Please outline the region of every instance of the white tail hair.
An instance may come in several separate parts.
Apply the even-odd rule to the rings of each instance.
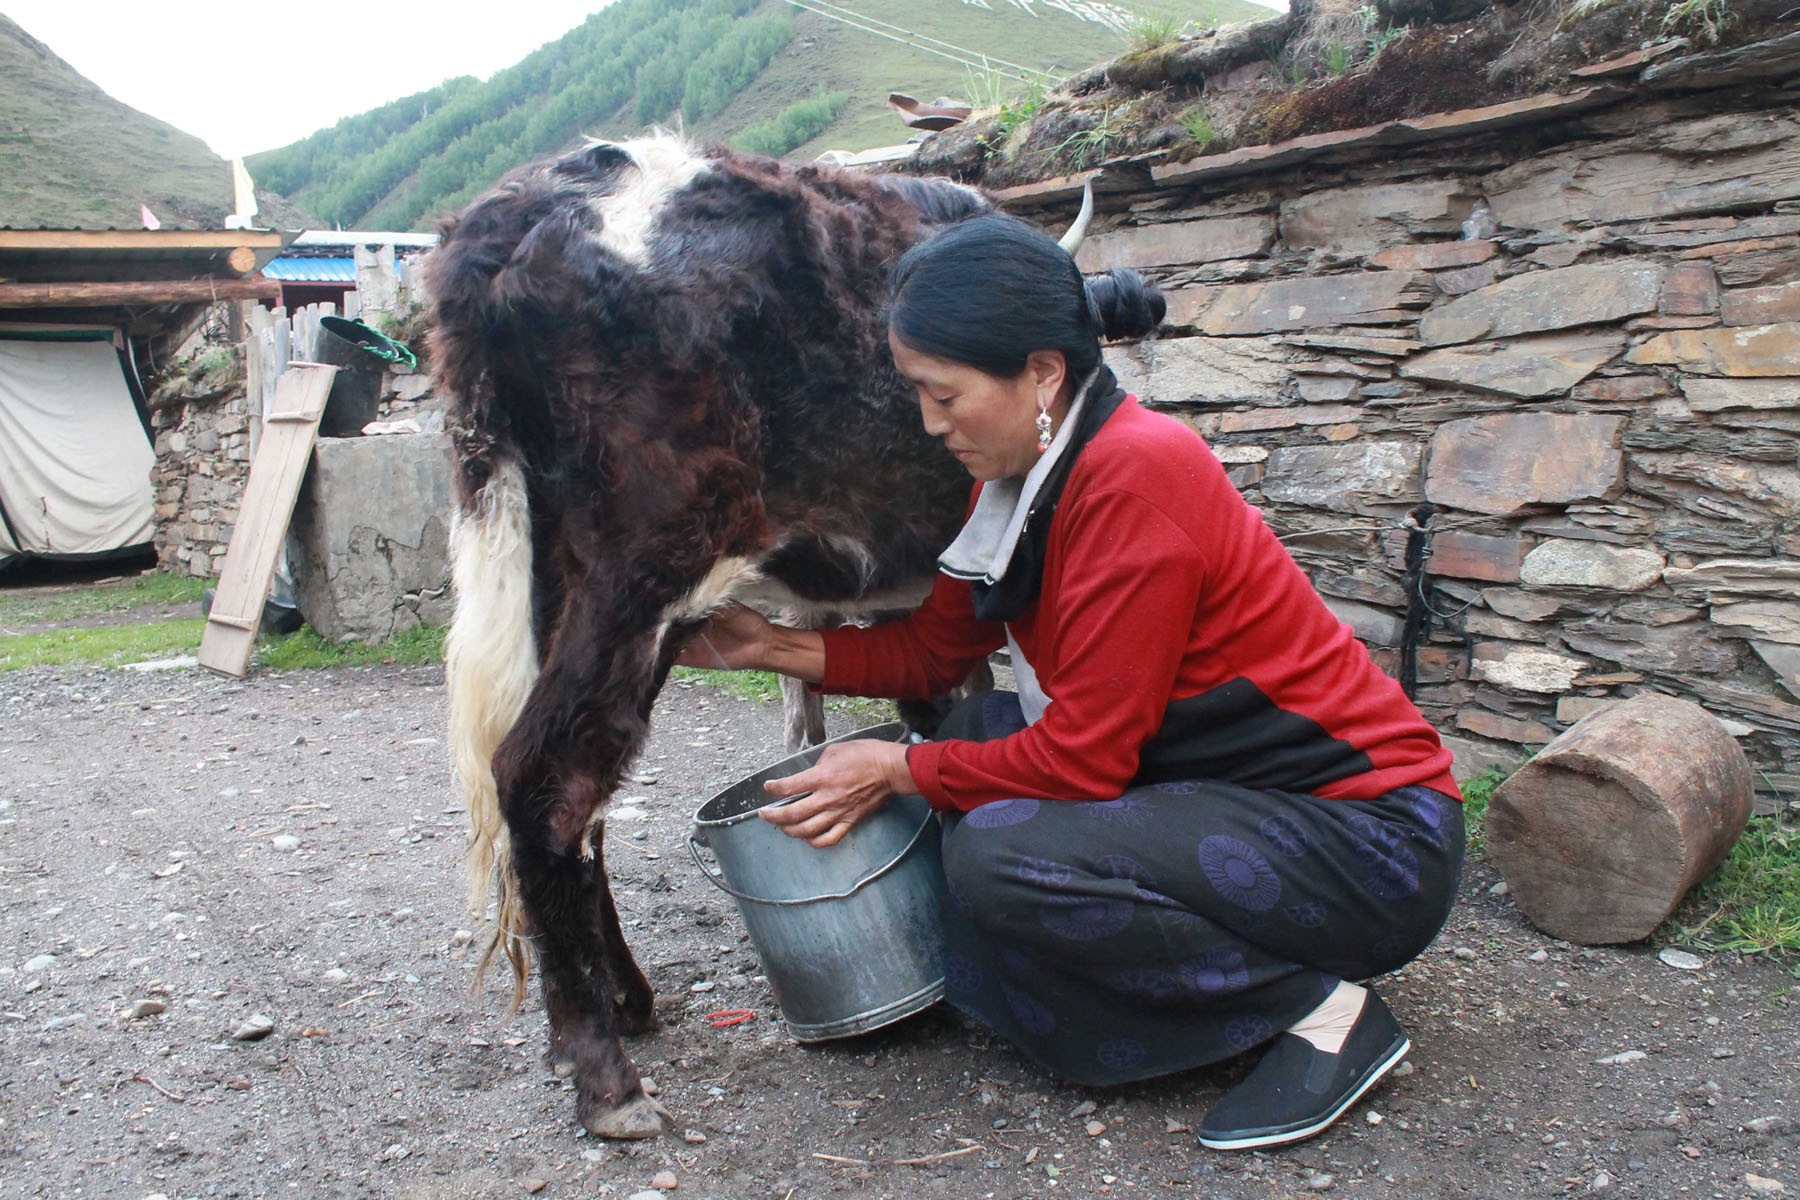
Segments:
[[[539,670],[532,620],[532,547],[528,497],[519,463],[504,459],[475,498],[472,510],[454,515],[450,538],[455,614],[446,643],[446,674],[450,705],[450,738],[453,764],[471,822],[466,862],[469,906],[476,915],[485,912],[490,895],[499,895],[495,931],[479,963],[474,986],[478,988],[496,950],[504,948],[514,974],[513,1012],[524,1000],[530,957],[508,839],[492,767],[494,752],[519,718]]]

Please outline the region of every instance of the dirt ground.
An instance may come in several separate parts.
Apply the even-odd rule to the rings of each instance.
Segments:
[[[698,876],[682,845],[692,812],[712,793],[778,755],[777,709],[702,688],[669,689],[624,816],[611,822],[606,845],[628,934],[658,993],[665,1028],[630,1047],[678,1120],[678,1134],[642,1144],[604,1144],[578,1130],[568,1086],[540,1065],[544,1024],[535,1003],[505,1029],[500,979],[475,1002],[460,885],[461,826],[446,766],[444,693],[437,668],[362,668],[222,680],[199,672],[35,670],[0,679],[0,1197],[631,1197],[671,1171],[675,1198],[1132,1196],[1277,1197],[1324,1191],[1354,1197],[1614,1195],[1642,1197],[1800,1196],[1800,1019],[1782,966],[1720,955],[1695,972],[1668,967],[1647,947],[1575,949],[1532,931],[1479,862],[1438,945],[1380,987],[1416,1042],[1410,1074],[1388,1081],[1323,1138],[1272,1154],[1217,1154],[1198,1147],[1189,1130],[1243,1063],[1114,1090],[1067,1087],[940,1008],[864,1038],[804,1049],[788,1042],[733,903]],[[714,1029],[707,1012],[752,1007],[752,1022]],[[231,1036],[258,1013],[274,1024],[260,1041]]]

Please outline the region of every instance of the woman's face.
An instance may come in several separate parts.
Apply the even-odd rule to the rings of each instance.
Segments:
[[[996,377],[974,367],[925,354],[907,346],[890,330],[889,343],[898,372],[917,389],[925,432],[940,439],[976,480],[988,481],[1027,473],[1038,459],[1036,419],[1043,398],[1050,398],[1049,411],[1058,430],[1068,405],[1060,394],[1064,378],[1063,355],[1058,351],[1033,352],[1023,372],[1012,378]]]

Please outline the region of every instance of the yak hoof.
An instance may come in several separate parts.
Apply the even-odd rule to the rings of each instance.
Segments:
[[[668,1130],[673,1124],[673,1118],[666,1108],[656,1100],[641,1093],[610,1109],[582,1113],[581,1122],[589,1132],[597,1136],[612,1139],[640,1139],[658,1136]]]

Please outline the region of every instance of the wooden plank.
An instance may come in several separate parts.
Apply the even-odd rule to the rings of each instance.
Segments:
[[[91,307],[125,304],[197,303],[221,300],[264,299],[273,300],[279,296],[280,285],[273,280],[220,278],[178,281],[68,283],[0,283],[0,308]]]
[[[258,249],[281,249],[285,236],[277,231],[261,232],[245,230],[232,231],[68,230],[34,230],[0,229],[0,250],[185,249],[232,249],[242,246]]]
[[[204,632],[198,660],[204,667],[240,679],[247,671],[261,616],[336,368],[314,363],[292,363],[278,384],[272,410],[266,415],[261,447],[251,466],[236,525],[222,567],[217,591]]]
[[[261,403],[263,376],[262,335],[268,324],[267,310],[258,305],[247,303],[247,325],[244,352],[246,375],[246,410],[248,422],[248,441],[250,458],[254,459],[261,435]]]

